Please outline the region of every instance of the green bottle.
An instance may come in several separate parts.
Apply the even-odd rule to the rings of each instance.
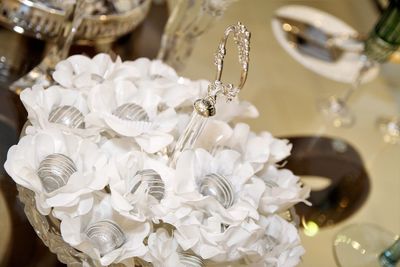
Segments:
[[[400,239],[397,239],[393,245],[392,245],[384,251],[383,251],[379,257],[379,261],[381,266],[386,267],[395,267],[396,265],[400,260]]]
[[[398,49],[400,45],[400,0],[391,0],[388,7],[383,13],[374,28],[370,33],[368,38],[365,43],[365,50],[364,52],[367,57],[372,60],[381,63],[387,61],[390,55]]]

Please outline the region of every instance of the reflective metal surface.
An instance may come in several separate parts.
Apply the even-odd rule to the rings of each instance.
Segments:
[[[57,37],[63,29],[64,20],[65,13],[63,9],[58,6],[44,4],[33,0],[4,0],[0,2],[0,22],[6,27],[20,33],[30,36],[45,40],[50,40]],[[127,33],[137,26],[145,17],[150,7],[151,0],[142,0],[138,1],[132,0],[138,3],[133,9],[127,10],[120,13],[110,12],[102,15],[94,14],[85,18],[77,34],[79,40],[86,40],[95,41],[113,39]]]

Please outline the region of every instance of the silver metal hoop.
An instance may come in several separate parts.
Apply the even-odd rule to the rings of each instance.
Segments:
[[[244,25],[239,21],[237,25],[233,25],[229,27],[225,30],[224,35],[219,44],[218,49],[215,55],[215,64],[217,67],[216,81],[221,81],[222,74],[223,68],[223,64],[224,58],[226,54],[226,44],[229,36],[233,33],[233,38],[237,46],[238,50],[239,64],[240,62],[242,68],[240,77],[239,86],[232,86],[238,89],[242,89],[246,81],[247,77],[249,62],[250,38],[250,33]]]

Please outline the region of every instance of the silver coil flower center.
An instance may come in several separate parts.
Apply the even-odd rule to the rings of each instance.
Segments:
[[[119,248],[126,242],[126,238],[124,233],[122,230],[115,222],[107,220],[103,220],[95,223],[88,227],[86,231],[87,236],[94,246],[96,248],[97,248],[101,256],[103,256],[109,253],[114,250]]]
[[[58,153],[54,153],[49,155],[42,160],[39,165],[38,171],[37,173],[40,179],[45,190],[50,193],[62,187],[62,186],[66,185],[71,175],[77,171],[76,165],[74,163],[70,158],[62,154]]]
[[[138,171],[135,176],[140,176],[139,182],[135,185],[131,191],[132,194],[134,194],[142,183],[146,186],[146,193],[152,196],[159,201],[160,201],[164,198],[165,192],[165,186],[164,182],[159,174],[155,171],[151,169],[143,169],[145,170]]]
[[[140,106],[134,103],[126,103],[116,108],[112,113],[114,115],[121,119],[129,121],[149,121],[149,118],[147,112]]]
[[[204,267],[205,265],[203,259],[198,256],[192,254],[187,252],[179,252],[179,255],[180,263],[184,265],[184,266],[193,267]]]
[[[85,128],[84,117],[84,116],[81,111],[80,111],[76,108],[73,106],[66,105],[55,108],[51,111],[48,118],[49,122],[55,123],[67,126],[68,127],[73,129],[77,128],[81,128],[81,129]]]
[[[223,207],[228,208],[232,206],[234,202],[234,192],[233,187],[231,183],[225,176],[215,173],[207,174],[201,181],[200,188],[200,193],[205,196],[211,196],[215,198]]]

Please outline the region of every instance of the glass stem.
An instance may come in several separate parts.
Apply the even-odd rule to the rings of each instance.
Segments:
[[[208,118],[198,114],[195,109],[192,113],[190,120],[185,129],[182,135],[178,139],[174,149],[170,158],[170,165],[174,167],[179,156],[184,150],[193,148],[195,143],[198,139],[202,132],[206,124]]]
[[[350,87],[346,90],[345,94],[341,97],[341,101],[343,105],[346,105],[350,98],[357,89],[359,88],[362,81],[366,73],[371,69],[374,64],[374,63],[366,57],[362,59],[362,65],[358,72],[356,77],[353,81]]]
[[[47,86],[52,82],[51,73],[54,69],[57,63],[67,57],[75,36],[82,21],[86,13],[86,6],[85,0],[77,0],[76,3],[71,6],[70,9],[65,11],[66,17],[64,27],[61,32],[54,45],[49,50],[45,57],[38,66],[37,66],[28,73],[13,83],[10,87],[10,89],[18,93],[22,90],[35,84],[40,83]]]
[[[397,239],[392,245],[381,253],[379,257],[379,261],[381,266],[386,267],[395,267],[396,265],[400,260],[400,239]]]

